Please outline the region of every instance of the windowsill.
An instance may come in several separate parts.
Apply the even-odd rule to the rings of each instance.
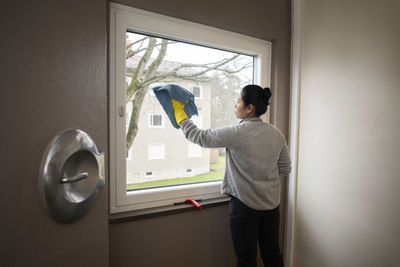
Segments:
[[[109,222],[112,224],[121,223],[129,221],[137,220],[154,217],[169,215],[185,212],[197,210],[197,208],[189,203],[181,203],[183,204],[178,204],[140,210],[116,213],[110,214],[109,218]],[[231,197],[222,197],[219,198],[197,201],[202,205],[203,209],[206,208],[221,206],[227,205]],[[198,210],[199,213],[203,210]]]

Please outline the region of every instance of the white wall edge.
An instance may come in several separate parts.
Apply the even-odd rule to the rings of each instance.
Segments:
[[[292,171],[289,176],[288,182],[287,209],[286,220],[284,257],[285,265],[289,267],[293,266],[294,244],[296,211],[297,189],[298,159],[299,124],[300,104],[300,95],[301,59],[301,9],[301,0],[292,0],[292,37],[291,72],[290,113],[289,138],[290,155],[292,160]]]

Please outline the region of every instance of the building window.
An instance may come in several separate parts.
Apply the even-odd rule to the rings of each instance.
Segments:
[[[196,98],[201,98],[201,87],[197,86],[192,86],[190,89],[190,90],[195,97]]]
[[[132,160],[132,156],[131,151],[130,149],[126,154],[126,160]]]
[[[164,159],[165,157],[165,145],[163,144],[149,144],[148,147],[148,159],[152,160],[157,159]]]
[[[156,128],[162,128],[164,126],[163,121],[163,116],[160,114],[150,114],[149,117],[149,127]]]
[[[255,83],[265,87],[269,86],[270,60],[271,44],[266,41],[210,27],[124,6],[119,4],[111,3],[110,14],[110,172],[111,212],[146,209],[161,206],[171,205],[185,198],[206,199],[221,198],[220,187],[223,174],[224,155],[215,156],[212,150],[202,148],[187,141],[179,130],[173,128],[162,107],[151,90],[153,86],[171,83],[177,84],[191,91],[196,97],[199,115],[191,118],[200,129],[221,127],[238,123],[234,113],[234,99],[238,97],[241,89],[246,84]],[[126,110],[128,119],[119,115],[118,110]],[[127,160],[125,151],[129,151],[131,160]],[[151,174],[151,183],[146,179]],[[185,179],[190,174],[190,179]]]
[[[125,119],[126,123],[126,127],[128,128],[129,127],[130,119],[129,121],[130,115],[130,114],[126,112],[125,115],[126,121]]]

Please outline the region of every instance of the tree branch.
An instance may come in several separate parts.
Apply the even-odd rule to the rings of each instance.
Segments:
[[[147,49],[148,48],[141,48],[139,47],[138,49],[134,51],[130,50],[127,50],[126,57],[126,59],[128,59],[141,52]],[[172,41],[168,41],[168,44],[173,44],[178,42]],[[158,44],[154,47],[158,47],[157,48],[162,45],[160,44]]]
[[[252,64],[253,63],[248,63],[244,65],[241,68],[233,70],[225,69],[225,68],[223,69],[219,69],[221,68],[216,69],[216,70],[229,74],[233,74],[241,71],[251,66]]]
[[[158,74],[158,75],[151,76],[146,80],[142,83],[144,84],[148,84],[152,83],[155,79],[159,80],[159,79],[175,77],[174,78],[193,80],[194,77],[198,77],[203,75],[210,71],[215,70],[220,67],[232,61],[238,57],[239,55],[237,54],[230,58],[219,61],[215,63],[199,64],[194,64],[190,63],[182,64],[178,66],[169,72],[165,73]],[[181,74],[177,72],[184,67],[197,67],[204,68],[204,70],[188,74]]]
[[[132,46],[140,42],[141,42],[140,46],[138,47],[140,48],[145,40],[149,38],[150,37],[145,37],[143,38],[138,40],[130,44],[126,47],[126,54],[128,54],[130,49],[131,49]]]
[[[139,84],[143,82],[143,75],[145,68],[152,53],[156,44],[156,39],[151,37],[150,39],[149,37],[149,43],[148,45],[145,53],[141,58],[136,69],[135,70],[132,76],[132,79],[127,89],[126,90],[126,101],[129,102],[132,97],[140,87],[140,85]]]
[[[147,85],[142,85],[134,91],[134,97],[132,101],[132,111],[127,135],[126,140],[126,152],[128,152],[132,145],[137,133],[138,127],[138,123],[140,112],[148,87]],[[145,73],[145,78],[149,78],[147,77],[155,74],[157,70],[164,58],[166,54],[168,44],[168,40],[162,40],[160,50],[156,58],[150,65],[146,74]]]
[[[169,43],[168,41],[163,39],[160,45],[161,45],[158,56],[157,57],[152,63],[149,67],[147,71],[145,76],[145,80],[146,80],[150,79],[148,78],[155,75],[158,68],[162,62],[166,54],[167,48]],[[145,83],[144,81],[143,83]]]

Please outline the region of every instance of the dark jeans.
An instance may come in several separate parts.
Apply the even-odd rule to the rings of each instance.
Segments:
[[[230,220],[231,232],[236,256],[238,261],[237,266],[240,267],[257,267],[257,241],[258,241],[262,259],[265,267],[283,267],[283,260],[279,245],[279,220],[280,222],[279,206],[272,210],[260,211],[249,208],[237,198],[231,196],[230,205]]]

